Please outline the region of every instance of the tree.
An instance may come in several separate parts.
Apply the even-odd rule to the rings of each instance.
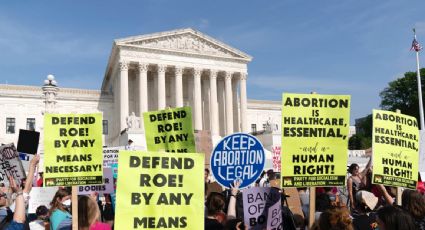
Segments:
[[[406,72],[404,76],[388,83],[388,86],[384,90],[380,92],[381,102],[380,109],[392,111],[400,110],[402,114],[413,116],[419,121],[419,104],[416,72]],[[365,149],[371,147],[372,143],[372,113],[359,121],[356,125],[357,134],[352,136],[349,140],[349,149]],[[422,95],[425,93],[424,86],[425,80],[421,77]],[[419,70],[421,76],[425,77],[425,67]],[[423,101],[425,101],[425,97],[423,96]]]
[[[384,90],[380,92],[381,102],[381,106],[382,110],[395,111],[399,109],[403,115],[404,114],[416,117],[419,122],[419,104],[416,72],[406,72],[403,77],[388,83],[388,86]],[[424,86],[425,80],[422,78],[425,77],[425,68],[420,69],[420,75],[424,77],[421,78],[422,91],[424,94]],[[424,100],[423,93],[421,98]]]
[[[352,136],[351,136],[349,140],[349,144],[348,149],[351,150],[360,150],[367,149],[371,147],[371,137],[366,137],[360,134],[356,134]]]

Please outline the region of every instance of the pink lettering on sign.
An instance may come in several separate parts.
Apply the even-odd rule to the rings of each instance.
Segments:
[[[272,154],[273,166],[273,170],[276,172],[281,172],[281,147],[279,146],[275,146],[273,147],[272,148]]]

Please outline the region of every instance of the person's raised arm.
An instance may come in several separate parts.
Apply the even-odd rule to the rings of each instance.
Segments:
[[[235,219],[236,217],[236,197],[238,193],[241,182],[240,180],[235,180],[234,182],[234,186],[231,185],[231,193],[229,202],[228,206],[227,217],[229,219]]]
[[[13,217],[13,220],[18,223],[22,223],[22,225],[25,221],[25,203],[22,190],[21,189],[16,183],[12,175],[8,177],[10,185],[10,190],[11,188],[12,192],[16,194],[15,203],[15,209]]]
[[[24,189],[23,190],[24,193],[28,193],[31,191],[34,177],[35,170],[37,166],[40,159],[40,157],[39,155],[35,155],[31,160],[29,166],[29,170]]]
[[[392,205],[394,203],[394,199],[388,192],[384,186],[385,185],[379,184],[377,186],[381,193],[384,197],[385,201],[388,203],[386,204]]]

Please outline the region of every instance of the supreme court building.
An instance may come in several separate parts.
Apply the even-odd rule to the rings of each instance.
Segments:
[[[267,129],[280,133],[281,113],[281,101],[267,101],[249,100],[246,87],[248,76],[248,63],[253,59],[249,55],[200,32],[189,28],[125,38],[115,40],[111,52],[100,90],[75,89],[60,87],[60,79],[67,76],[56,76],[56,80],[46,79],[44,86],[0,85],[0,143],[16,142],[20,129],[32,129],[43,132],[43,112],[66,113],[84,113],[103,112],[103,122],[104,146],[123,146],[128,138],[132,138],[136,145],[144,147],[143,124],[141,117],[144,112],[164,109],[170,107],[192,106],[193,126],[195,130],[209,130],[215,143],[221,137],[236,132],[257,132]],[[42,150],[42,140],[40,140]]]

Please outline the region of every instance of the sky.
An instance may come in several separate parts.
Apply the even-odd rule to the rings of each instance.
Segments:
[[[374,0],[303,0],[235,1],[136,0],[108,1],[86,0],[60,1],[47,0],[43,1],[5,1],[0,4],[0,84],[12,84],[41,86],[47,74],[54,74],[60,87],[95,89],[100,89],[114,39],[190,27],[217,39],[252,56],[253,60],[248,66],[247,90],[249,99],[281,101],[283,92],[298,93],[340,94],[351,95],[351,121],[369,114],[379,108],[380,100],[379,94],[390,82],[402,76],[406,71],[416,71],[415,53],[410,50],[413,35],[412,28],[416,28],[419,43],[425,43],[425,18],[423,12],[425,1],[421,0]]]

